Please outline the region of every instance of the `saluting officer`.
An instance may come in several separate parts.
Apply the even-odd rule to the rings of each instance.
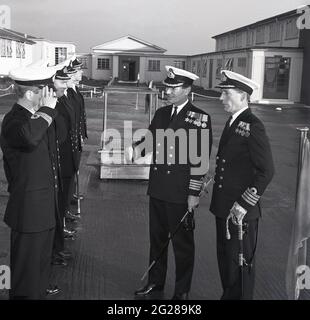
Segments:
[[[173,232],[188,209],[191,213],[172,240],[175,257],[176,268],[175,289],[173,299],[180,300],[188,299],[188,294],[190,290],[194,263],[194,226],[193,209],[199,205],[199,196],[203,177],[208,172],[209,154],[212,144],[211,120],[209,115],[193,105],[188,98],[193,81],[199,77],[187,71],[166,65],[167,77],[164,81],[168,101],[170,105],[157,110],[144,140],[136,144],[133,153],[144,155],[143,148],[143,142],[147,146],[147,140],[154,146],[148,149],[153,151],[153,161],[150,167],[148,194],[150,198],[149,205],[150,263],[157,257],[168,238],[169,233]],[[167,268],[167,250],[150,272],[147,285],[135,292],[137,296],[144,297],[156,291],[162,291],[165,283]],[[193,161],[193,157],[196,153],[202,156],[198,161]],[[163,139],[162,135],[164,131],[168,139]]]
[[[1,147],[3,152],[4,168],[8,184],[9,198],[5,212],[4,221],[11,229],[11,271],[12,275],[10,295],[10,299],[44,299],[47,292],[55,224],[55,214],[57,206],[58,179],[57,172],[57,163],[52,155],[57,153],[54,142],[47,133],[57,113],[55,109],[56,101],[52,90],[46,86],[52,83],[53,70],[46,68],[29,68],[24,67],[11,72],[10,77],[14,80],[18,100],[4,117],[1,133]],[[48,293],[56,293],[60,290],[56,288],[48,291]]]
[[[254,81],[232,71],[223,70],[222,74],[227,78],[217,86],[222,89],[221,100],[224,106],[225,111],[231,114],[226,124],[221,137],[216,162],[217,166],[210,210],[216,217],[217,245],[217,256],[223,291],[221,299],[252,299],[254,287],[254,258],[258,228],[258,218],[262,215],[259,201],[274,174],[274,168],[271,150],[263,123],[254,115],[248,105],[249,97],[258,86]],[[238,224],[243,220],[244,224],[244,235],[243,242],[245,262],[243,276],[243,285],[238,270],[238,255],[239,251],[238,234]],[[229,227],[231,235],[230,241],[226,237],[226,220],[230,213],[233,219]]]

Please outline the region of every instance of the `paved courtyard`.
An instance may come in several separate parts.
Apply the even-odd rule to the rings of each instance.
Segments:
[[[141,285],[140,279],[148,264],[148,199],[146,195],[147,181],[103,181],[99,179],[99,167],[93,164],[98,155],[102,130],[103,99],[86,99],[86,107],[88,119],[89,137],[86,143],[80,170],[81,180],[81,188],[86,198],[82,202],[82,219],[77,225],[78,235],[75,241],[68,241],[67,246],[75,255],[67,268],[53,267],[52,280],[62,288],[62,293],[56,299],[134,299],[133,291]],[[283,106],[282,111],[276,111],[275,106],[264,106],[252,105],[253,112],[265,123],[267,132],[270,138],[275,164],[276,173],[262,200],[263,218],[260,222],[257,253],[257,270],[255,299],[264,300],[286,299],[285,288],[285,271],[291,228],[294,215],[294,202],[296,182],[297,159],[299,135],[295,127],[310,126],[310,108],[298,106]],[[191,299],[218,299],[221,294],[220,282],[217,266],[215,244],[215,223],[214,218],[209,211],[210,195],[201,199],[201,204],[196,213],[196,256],[191,295]],[[144,97],[140,97],[138,111],[135,107],[136,97],[132,95],[113,96],[109,97],[109,126],[119,128],[124,120],[133,120],[135,128],[147,126],[147,117],[144,112]],[[212,118],[214,141],[211,157],[211,167],[209,171],[214,172],[215,157],[221,132],[228,117],[219,101],[199,99],[193,103],[209,113]],[[2,221],[6,203],[8,198],[1,154],[0,167],[0,265],[9,263],[9,230]],[[173,252],[169,247],[169,267],[164,298],[169,299],[173,295],[174,273]],[[10,97],[0,98],[0,120],[10,108],[14,100]],[[0,299],[7,299],[7,292],[0,290]],[[303,299],[310,299],[310,292],[304,292]],[[73,205],[72,210],[77,210]]]

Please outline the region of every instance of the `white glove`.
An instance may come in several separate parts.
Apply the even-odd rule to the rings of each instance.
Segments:
[[[236,202],[234,202],[233,206],[230,210],[230,212],[232,216],[232,220],[233,224],[238,225],[242,224],[242,221],[247,212],[247,210],[245,209]]]

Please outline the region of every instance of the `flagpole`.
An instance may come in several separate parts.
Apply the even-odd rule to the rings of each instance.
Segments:
[[[297,202],[298,199],[297,199],[299,183],[301,170],[302,167],[303,149],[306,138],[307,140],[308,131],[309,133],[309,129],[308,127],[304,127],[302,128],[298,128],[296,129],[300,132],[299,147],[298,161],[297,174],[296,192],[295,201],[295,208],[296,210]],[[307,239],[306,239],[302,241],[302,247],[303,249],[302,254],[302,261],[306,261],[307,259]]]

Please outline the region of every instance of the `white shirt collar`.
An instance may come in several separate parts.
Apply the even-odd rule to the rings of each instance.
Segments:
[[[230,126],[231,126],[238,116],[247,109],[248,109],[248,106],[247,106],[243,108],[239,110],[239,111],[232,115],[232,118],[230,122]]]
[[[74,85],[73,84],[72,88],[76,93],[77,91],[76,90],[76,86]]]
[[[64,90],[64,94],[67,98],[67,89]]]
[[[186,102],[185,102],[182,104],[178,106],[177,107],[177,115],[179,113],[188,102],[189,101],[187,98]],[[174,111],[174,104],[172,108],[171,115],[172,115]]]

